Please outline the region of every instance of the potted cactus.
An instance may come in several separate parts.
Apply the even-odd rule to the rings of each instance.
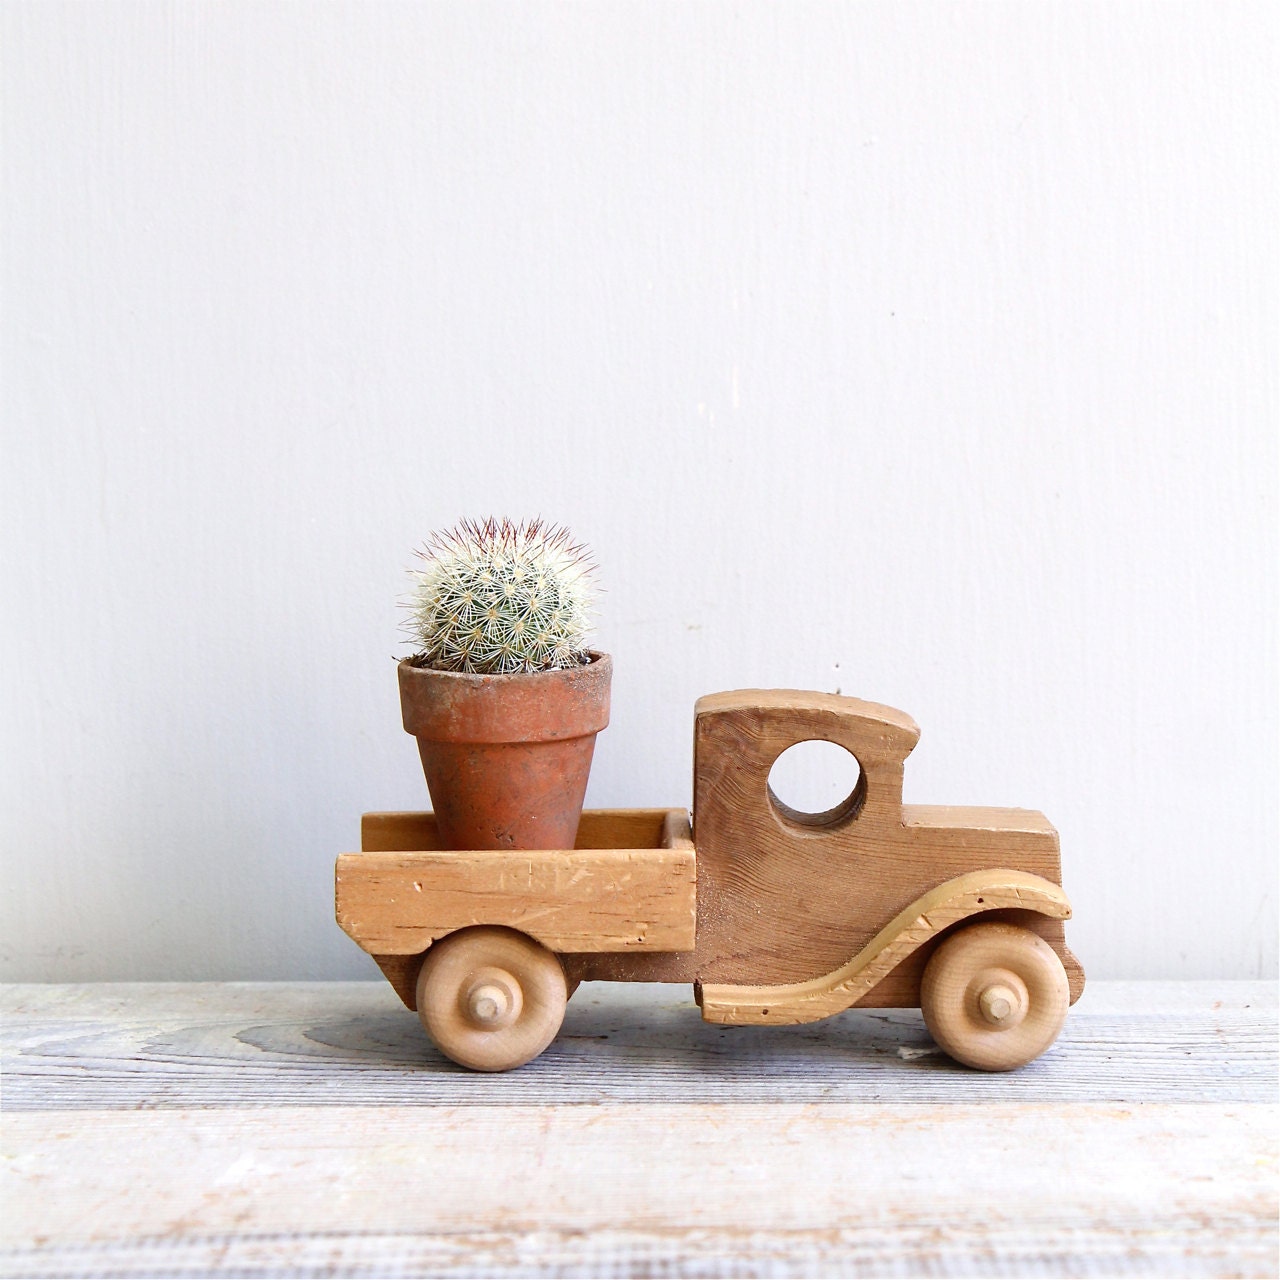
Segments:
[[[587,647],[594,589],[591,556],[563,527],[536,521],[488,520],[433,534],[421,552],[410,604],[410,626],[418,651],[398,666],[404,728],[415,736],[444,848],[573,848],[597,734],[609,720],[611,659]]]

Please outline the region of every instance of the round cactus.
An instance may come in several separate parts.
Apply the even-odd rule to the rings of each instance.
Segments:
[[[409,604],[412,633],[421,650],[414,659],[420,666],[478,674],[507,674],[573,666],[588,662],[587,641],[594,594],[590,554],[562,526],[548,525],[538,519],[516,523],[491,519],[481,522],[464,521],[454,529],[433,534],[419,554],[425,565],[412,571],[417,583]]]

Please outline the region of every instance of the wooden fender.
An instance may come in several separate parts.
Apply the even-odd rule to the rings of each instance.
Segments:
[[[906,957],[946,928],[969,916],[997,909],[1018,908],[1061,919],[1070,918],[1071,908],[1062,887],[1031,873],[1000,869],[966,873],[936,887],[905,908],[846,964],[825,975],[800,982],[774,986],[703,984],[701,988],[702,1017],[707,1022],[740,1025],[772,1025],[811,1022],[842,1012],[855,1004]]]

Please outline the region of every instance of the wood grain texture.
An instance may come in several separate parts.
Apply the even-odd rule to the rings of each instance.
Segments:
[[[802,982],[769,987],[722,984],[702,984],[700,1003],[706,1021],[739,1025],[760,1025],[798,1023],[828,1017],[852,1006],[917,949],[952,926],[978,912],[1006,909],[1024,910],[1059,919],[1070,915],[1070,907],[1060,887],[1038,876],[1007,870],[967,873],[936,887],[890,921],[857,955],[831,973]]]
[[[1017,1074],[990,1076],[958,1067],[936,1049],[918,1011],[850,1011],[823,1022],[796,1026],[736,1028],[703,1023],[688,991],[654,984],[587,984],[570,999],[560,1036],[538,1060],[507,1077],[467,1074],[432,1047],[418,1023],[381,981],[328,983],[30,985],[0,988],[0,1070],[4,1111],[368,1105],[435,1106],[506,1102],[588,1104],[670,1101],[817,1102],[1199,1103],[1268,1103],[1277,1097],[1275,983],[1105,983],[1090,985],[1049,1053]]]
[[[913,814],[902,806],[904,762],[920,732],[905,713],[857,699],[786,690],[746,690],[700,699],[695,710],[695,832],[699,861],[699,927],[695,965],[701,982],[764,987],[802,982],[836,971],[865,948],[886,925],[928,891],[955,877],[982,869],[1011,868],[1061,883],[1057,833],[1043,816],[1032,812],[930,808]],[[767,782],[772,763],[791,745],[809,739],[831,741],[849,750],[861,765],[861,784],[849,811],[820,826],[798,821],[772,795]],[[1059,927],[1049,944],[1065,951]]]
[[[635,1275],[1271,1276],[1276,1250],[1276,984],[1093,984],[1052,1052],[1012,1077],[966,1071],[930,1049],[916,1012],[850,1012],[824,1023],[792,1028],[711,1028],[666,988],[631,984],[584,990],[570,1005],[563,1035],[543,1056],[511,1076],[477,1076],[442,1059],[384,984],[134,984],[8,987],[0,991],[5,1116],[0,1151],[0,1276]]]
[[[1006,868],[1061,884],[1058,835],[1046,816],[1032,810],[902,805],[904,761],[920,735],[913,719],[894,708],[836,695],[794,690],[743,690],[701,697],[695,707],[694,832],[698,856],[698,919],[696,948],[684,954],[582,958],[567,965],[567,972],[588,980],[695,981],[707,987],[793,987],[843,970],[890,924],[936,887],[968,873]],[[768,784],[771,766],[785,750],[799,742],[816,739],[836,743],[857,757],[862,775],[848,800],[822,815],[800,815],[779,801]],[[932,947],[927,936],[898,952],[896,964],[881,971],[857,996],[866,1006],[911,1007],[919,1004],[920,978]],[[1036,931],[1060,956],[1075,1000],[1084,987],[1084,969],[1066,946],[1059,911],[1047,917],[1023,910],[1016,924]],[[775,1003],[759,1000],[752,1017],[765,1020]]]
[[[652,810],[591,817],[584,837],[609,842],[647,835],[654,841],[647,847],[619,847],[610,843],[571,850],[439,850],[430,815],[367,815],[363,830],[377,848],[338,856],[335,877],[336,914],[339,925],[365,950],[380,957],[421,955],[438,937],[472,925],[496,925],[519,929],[555,952],[661,951],[688,950],[694,943],[696,919],[696,862],[685,811]],[[421,840],[423,846],[407,849],[387,848],[392,841]],[[399,971],[388,974],[398,989]]]
[[[33,1114],[13,1116],[4,1134],[6,1202],[0,1261],[7,1275],[84,1273],[141,1276],[191,1271],[222,1276],[272,1266],[296,1276],[300,1254],[322,1274],[850,1275],[1268,1275],[1276,1247],[1273,1107],[1078,1106],[1067,1119],[1046,1105],[663,1104],[641,1108],[506,1106],[80,1113],[74,1125]]]

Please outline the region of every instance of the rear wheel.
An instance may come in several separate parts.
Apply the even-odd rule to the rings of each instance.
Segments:
[[[1063,1025],[1069,1004],[1068,980],[1060,958],[1043,938],[1032,931],[1003,923],[987,922],[965,926],[942,942],[928,962],[922,978],[921,1005],[925,1021],[935,1040],[949,1055],[964,1064],[987,1071],[1003,1071],[1022,1066],[1039,1056],[1055,1041]]]
[[[507,928],[482,926],[463,929],[442,939],[428,950],[417,981],[417,1009],[423,1026],[442,1053],[461,1065],[480,1071],[506,1071],[536,1058],[552,1042],[562,1023],[567,997],[565,975],[555,954],[524,934]]]

